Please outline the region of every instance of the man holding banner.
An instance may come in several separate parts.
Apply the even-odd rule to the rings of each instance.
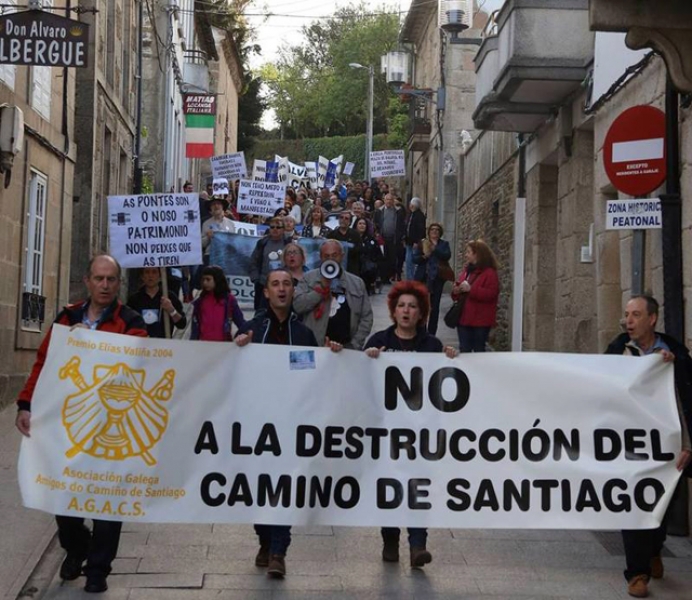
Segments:
[[[113,257],[104,254],[96,256],[90,261],[84,282],[90,295],[86,301],[66,307],[56,318],[55,323],[65,325],[134,336],[147,337],[147,330],[141,315],[118,300],[121,278],[121,267]],[[106,579],[111,570],[111,564],[117,553],[122,522],[93,519],[93,533],[84,526],[84,518],[56,515],[59,540],[67,555],[60,568],[60,575],[63,580],[75,580],[82,574],[82,565],[86,559],[85,573],[87,580],[84,588],[86,592],[99,593],[107,590]],[[35,387],[44,364],[50,341],[51,333],[50,329],[39,349],[32,371],[17,401],[18,409],[15,426],[26,438],[30,437],[31,423],[31,404]]]
[[[680,472],[684,470],[690,465],[692,455],[689,432],[692,431],[692,360],[686,347],[670,336],[656,332],[659,307],[658,302],[651,296],[639,295],[631,298],[626,305],[625,314],[626,333],[622,334],[607,347],[606,354],[616,354],[634,356],[644,356],[659,352],[665,362],[674,362],[674,374],[682,436],[682,449],[676,460],[676,466]],[[651,577],[658,579],[663,577],[664,568],[661,558],[661,553],[666,537],[668,512],[660,525],[657,529],[639,530],[623,530],[622,534],[626,559],[626,569],[624,573],[628,583],[628,594],[634,597],[648,597],[648,582]]]

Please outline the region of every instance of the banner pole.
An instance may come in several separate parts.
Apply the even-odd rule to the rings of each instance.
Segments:
[[[162,291],[162,297],[168,298],[168,285],[166,267],[160,267],[160,272]],[[171,336],[171,323],[170,316],[167,311],[162,311],[163,315],[163,319],[165,338],[170,340]]]

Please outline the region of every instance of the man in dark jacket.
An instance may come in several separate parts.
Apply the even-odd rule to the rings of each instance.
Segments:
[[[147,337],[147,330],[141,315],[122,303],[117,299],[121,278],[121,268],[117,261],[109,255],[98,255],[91,260],[84,281],[89,293],[88,300],[66,307],[57,317],[54,323],[120,334]],[[104,592],[107,588],[106,579],[111,569],[111,564],[117,553],[122,523],[117,521],[106,521],[93,519],[93,534],[84,525],[84,518],[56,515],[59,541],[67,553],[60,570],[62,580],[75,580],[82,574],[82,565],[86,559],[84,571],[87,577],[85,591],[93,593]],[[51,335],[50,329],[40,347],[31,373],[17,400],[18,410],[15,425],[23,435],[30,438],[31,422],[31,406],[34,390],[45,361]]]
[[[386,194],[384,201],[384,206],[375,212],[374,220],[377,231],[381,234],[384,240],[384,254],[383,277],[385,284],[388,280],[396,278],[397,273],[397,258],[399,250],[402,246],[405,232],[405,211],[396,207],[394,201],[394,197],[390,194]]]
[[[348,210],[343,210],[339,215],[339,226],[328,234],[328,239],[333,239],[351,244],[347,251],[347,271],[357,276],[360,276],[361,265],[360,260],[360,236],[351,226],[352,213]]]
[[[417,197],[413,197],[410,202],[409,206],[410,210],[406,222],[406,231],[404,240],[406,252],[405,255],[405,271],[406,279],[410,280],[414,279],[415,267],[413,256],[414,251],[426,235],[426,217],[421,208],[421,200]]]
[[[311,330],[301,323],[291,309],[294,289],[293,279],[286,270],[271,270],[267,275],[263,293],[268,303],[268,309],[258,311],[256,316],[239,329],[235,339],[236,344],[241,347],[253,341],[257,343],[308,346],[318,346],[317,342]],[[291,527],[284,525],[254,525],[261,546],[255,560],[255,565],[259,567],[267,567],[267,574],[274,578],[283,578],[286,573],[285,556],[291,541]]]
[[[266,301],[263,291],[266,282],[266,278],[269,271],[282,265],[282,256],[284,247],[290,240],[285,239],[283,219],[279,217],[274,217],[269,222],[268,234],[258,240],[250,259],[249,275],[255,286],[254,307],[255,311],[266,307]]]
[[[659,309],[658,303],[652,296],[638,295],[632,297],[627,303],[625,311],[625,320],[626,332],[617,337],[607,348],[606,354],[641,356],[657,353],[661,354],[664,361],[674,363],[674,373],[675,385],[681,422],[682,440],[682,448],[676,460],[676,467],[681,471],[685,470],[690,464],[692,457],[688,432],[692,430],[692,360],[686,347],[670,336],[655,331]],[[659,528],[651,530],[632,530],[622,531],[627,567],[624,573],[628,583],[628,593],[635,597],[646,597],[648,593],[648,582],[650,577],[661,578],[664,570],[661,558],[661,551],[666,538],[667,514]]]

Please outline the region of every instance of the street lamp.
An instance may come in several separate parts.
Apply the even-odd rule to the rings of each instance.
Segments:
[[[374,68],[372,65],[366,66],[356,63],[349,63],[349,67],[356,69],[363,69],[368,70],[369,76],[368,112],[365,159],[364,165],[365,173],[365,177],[369,183],[370,181],[370,153],[372,152],[373,134],[373,118],[374,90]]]

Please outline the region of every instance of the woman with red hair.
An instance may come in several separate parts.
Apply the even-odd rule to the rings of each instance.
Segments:
[[[444,352],[449,359],[457,356],[457,350],[451,346],[444,347],[440,340],[426,331],[426,324],[430,310],[430,301],[427,287],[418,281],[406,280],[394,284],[387,297],[388,306],[393,325],[372,335],[365,346],[365,353],[372,358],[378,358],[381,352]],[[427,528],[408,528],[408,538],[410,549],[410,567],[420,568],[432,561],[432,555],[426,548]],[[381,530],[383,541],[382,559],[386,562],[399,562],[399,543],[400,529],[395,527],[386,527]]]

